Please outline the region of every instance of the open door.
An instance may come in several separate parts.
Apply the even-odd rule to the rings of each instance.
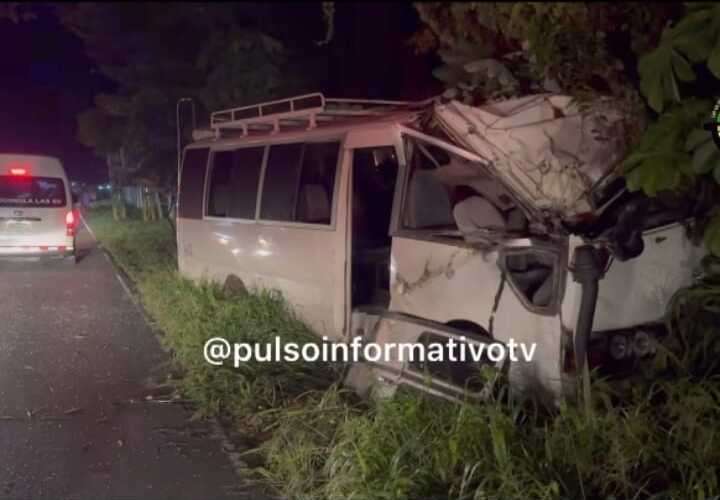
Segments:
[[[388,397],[399,387],[408,387],[446,399],[455,400],[482,401],[490,395],[500,374],[504,372],[508,361],[504,345],[481,333],[471,332],[407,314],[395,312],[374,312],[356,311],[353,315],[353,325],[366,332],[364,343],[371,342],[396,355],[390,357],[376,356],[353,365],[345,382],[363,396]],[[489,354],[492,343],[504,348],[496,350],[501,356]]]

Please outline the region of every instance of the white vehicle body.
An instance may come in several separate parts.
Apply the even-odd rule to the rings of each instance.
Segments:
[[[467,134],[458,122],[466,108],[435,106],[434,113],[448,133],[444,138],[419,131],[419,107],[408,103],[325,100],[320,94],[214,113],[211,120],[212,134],[197,132],[196,141],[186,148],[179,178],[178,253],[180,271],[189,277],[223,282],[232,273],[248,286],[281,290],[298,315],[320,335],[347,342],[358,336],[377,342],[416,342],[438,337],[466,337],[469,342],[511,341],[537,345],[532,362],[504,363],[513,385],[558,396],[574,381],[573,336],[579,316],[582,288],[572,277],[574,249],[592,240],[557,228],[551,221],[565,214],[569,218],[598,209],[581,182],[568,191],[557,190],[562,178],[546,190],[529,188],[510,167],[519,158],[503,163],[497,146],[469,134],[478,132],[477,122]],[[600,284],[592,330],[596,338],[661,322],[672,292],[691,282],[692,270],[705,252],[689,243],[682,225],[674,222],[649,229],[641,234],[645,247],[640,257],[623,261],[611,258]],[[484,389],[469,389],[461,379],[426,373],[408,362],[390,361],[357,365],[347,380],[361,392],[378,387],[391,390],[404,383],[445,397],[482,396]],[[453,207],[443,197],[457,185],[469,185],[495,204],[523,214],[530,223],[524,229],[479,231],[477,235],[461,233],[452,219]],[[516,285],[516,264],[530,254],[544,262],[546,291],[540,306]],[[363,170],[389,174],[389,168],[396,170],[390,183],[363,177]],[[362,221],[384,220],[387,215],[386,231],[363,229]],[[366,198],[365,184],[392,199],[383,205],[381,196]],[[337,145],[337,153],[313,164],[319,153]],[[602,182],[611,165],[602,172],[594,165],[593,183]],[[537,108],[529,110],[535,121],[550,122]],[[299,102],[315,99],[320,103],[298,110]],[[288,108],[280,114],[265,114],[274,105]],[[431,150],[451,159],[441,166]],[[600,165],[604,155],[585,155]],[[519,107],[527,112],[532,103],[525,99]],[[531,127],[524,113],[520,129]],[[572,141],[563,123],[559,133]],[[471,119],[488,117],[476,109]],[[236,173],[242,162],[248,165],[244,174]],[[571,203],[562,199],[562,192],[569,192]],[[243,132],[225,136],[230,128]],[[331,179],[320,172],[335,171]]]
[[[75,246],[75,231],[78,216],[73,209],[73,201],[69,182],[65,171],[59,160],[44,156],[9,154],[0,154],[0,257],[66,257],[70,260],[74,260]]]

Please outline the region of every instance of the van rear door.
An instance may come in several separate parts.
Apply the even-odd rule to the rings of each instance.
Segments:
[[[68,192],[64,179],[57,177],[32,176],[24,173],[0,172],[0,246],[65,246],[67,239],[66,217],[69,210]]]

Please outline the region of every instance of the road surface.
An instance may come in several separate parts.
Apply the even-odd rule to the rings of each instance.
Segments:
[[[82,230],[78,245],[87,255],[74,267],[33,262],[19,263],[0,262],[0,500],[73,499],[199,499],[259,498],[242,491],[240,480],[223,448],[222,434],[211,423],[189,422],[191,411],[182,405],[158,402],[169,399],[166,388],[156,386],[165,381],[168,357],[118,278],[108,259],[95,245],[87,230]]]

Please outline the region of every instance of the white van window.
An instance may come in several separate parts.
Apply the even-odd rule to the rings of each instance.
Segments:
[[[434,146],[408,141],[409,159],[409,173],[403,213],[403,228],[410,229],[455,230],[457,226],[453,214],[452,196],[453,192],[452,187],[444,184],[437,175],[438,169],[450,162],[450,155],[445,151]]]
[[[336,142],[326,142],[324,143],[309,143],[305,145],[295,218],[297,222],[324,224],[330,225],[331,221],[333,198],[340,143]]]
[[[260,218],[265,220],[288,221],[294,220],[293,211],[296,201],[297,188],[299,184],[300,172],[300,163],[302,154],[303,144],[296,143],[271,146],[266,169],[261,206]]]
[[[270,149],[263,185],[260,218],[266,220],[320,224],[330,225],[332,210],[334,189],[340,142],[334,141],[321,143],[273,145]]]
[[[186,151],[182,169],[179,198],[178,215],[181,218],[192,219],[201,219],[203,210],[203,197],[207,163],[209,148],[193,148]]]
[[[22,176],[0,176],[0,207],[64,207],[67,203],[64,181],[59,178]]]
[[[207,215],[217,217],[226,217],[246,219],[254,219],[255,215],[259,181],[265,147],[254,147],[252,148],[244,148],[231,151],[218,151],[213,154],[212,166],[210,176]]]
[[[409,158],[408,180],[405,190],[402,224],[403,229],[431,231],[434,236],[457,238],[461,236],[469,241],[481,229],[495,230],[503,233],[507,231],[524,232],[528,222],[524,214],[504,187],[484,170],[483,166],[470,162],[436,146],[408,138],[405,143]]]

